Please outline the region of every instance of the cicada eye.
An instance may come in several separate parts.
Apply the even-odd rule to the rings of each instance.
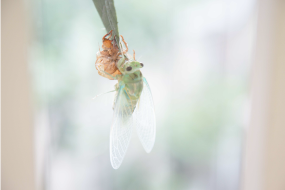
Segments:
[[[143,63],[141,63],[139,64],[143,67],[144,66]]]
[[[131,71],[132,70],[132,66],[131,68],[130,66],[126,68],[127,71]]]

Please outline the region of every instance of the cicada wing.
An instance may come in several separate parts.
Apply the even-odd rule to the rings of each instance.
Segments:
[[[137,128],[137,132],[140,140],[146,152],[149,153],[152,149],[154,145],[155,140],[156,128],[156,120],[155,116],[154,105],[150,88],[145,78],[143,78],[143,89],[140,98],[133,115],[134,119],[134,122]]]
[[[115,103],[113,121],[110,136],[110,158],[112,167],[115,169],[119,168],[123,160],[129,144],[131,138],[133,121],[132,114],[132,110],[130,105],[129,104],[128,98],[129,98],[123,86],[121,86],[118,92],[117,98]]]

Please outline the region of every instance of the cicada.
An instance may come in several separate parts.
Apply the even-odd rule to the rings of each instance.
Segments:
[[[112,167],[115,169],[119,168],[123,160],[130,142],[131,137],[134,127],[136,128],[138,136],[143,147],[148,154],[154,146],[156,130],[156,122],[154,106],[151,90],[147,81],[140,70],[144,66],[143,63],[136,61],[134,52],[132,57],[127,52],[127,44],[122,36],[121,37],[125,46],[125,50],[121,44],[122,53],[121,51],[122,56],[116,65],[120,74],[115,75],[115,76],[101,69],[100,72],[107,76],[106,78],[111,78],[119,81],[115,86],[115,95],[113,107],[113,118],[110,136],[110,158]]]

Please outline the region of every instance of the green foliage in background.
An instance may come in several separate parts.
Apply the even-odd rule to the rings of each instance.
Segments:
[[[118,24],[114,2],[113,0],[93,0],[93,1],[98,12],[104,25],[107,32],[108,32],[111,30],[113,30],[113,37],[115,34],[116,38],[116,41],[119,45],[119,37]]]

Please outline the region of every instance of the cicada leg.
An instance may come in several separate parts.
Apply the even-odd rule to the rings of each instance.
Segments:
[[[118,61],[117,66],[118,69],[120,69],[118,70],[122,72],[121,69],[122,68],[124,63],[125,63],[125,59],[124,56]]]
[[[118,52],[114,60],[117,60],[118,58],[122,53],[120,52]]]
[[[113,110],[115,107],[116,101],[118,94],[119,87],[119,83],[118,82],[115,86],[114,85],[115,89],[116,92],[114,96],[113,105]]]
[[[113,38],[113,47],[117,46],[116,45],[116,35],[114,35]]]
[[[135,57],[135,50],[133,50],[133,59],[136,60]]]
[[[95,96],[96,97],[92,98],[93,100],[102,95],[105,94],[117,91],[118,90],[114,90],[110,91],[103,93],[100,94]]]
[[[126,48],[123,52],[123,54],[124,54],[128,52],[128,45],[124,39],[122,35],[121,36],[122,40],[124,43]]]
[[[113,104],[113,110],[115,107],[117,98],[120,86],[121,85],[125,86],[124,82],[122,81],[121,80],[119,84],[119,82],[114,86],[115,88],[116,93],[115,94]]]
[[[110,39],[110,37],[112,36],[112,30],[108,33],[106,35],[103,36],[102,41],[104,41],[105,38],[107,37],[107,39]],[[106,36],[110,35],[109,37]],[[111,35],[110,35],[111,34]]]
[[[100,71],[109,76],[115,80],[117,80],[117,76],[118,76],[117,74],[115,77],[108,73],[103,70],[100,70]]]

